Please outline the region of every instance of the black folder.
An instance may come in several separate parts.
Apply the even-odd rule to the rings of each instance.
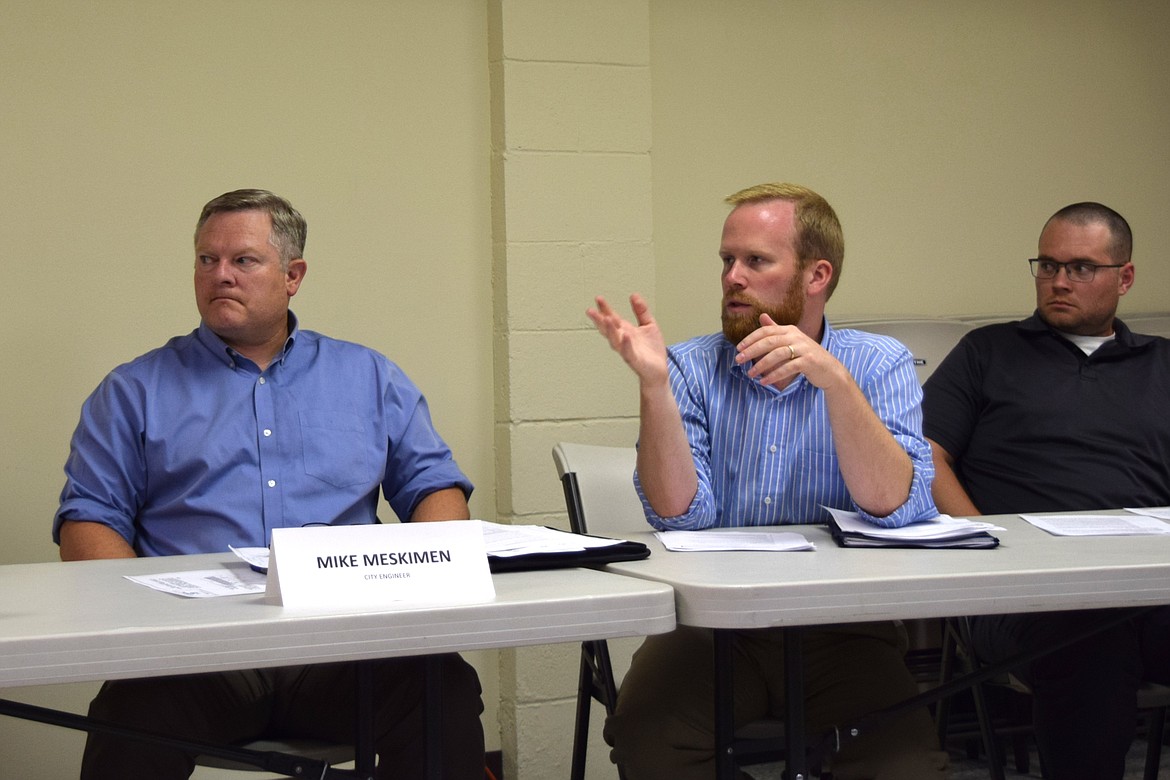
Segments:
[[[539,552],[510,556],[500,556],[488,555],[489,568],[492,573],[592,566],[616,562],[639,560],[649,557],[650,553],[649,547],[641,542],[629,541],[621,541],[615,544],[599,547],[590,547],[580,550],[561,552]],[[567,533],[572,533],[561,529],[552,529]],[[592,538],[607,538],[595,536]]]
[[[906,548],[929,549],[990,549],[999,546],[999,539],[986,531],[973,532],[967,535],[938,539],[914,539],[896,540],[872,537],[862,533],[843,531],[834,520],[830,519],[828,527],[833,539],[840,547],[857,548]]]

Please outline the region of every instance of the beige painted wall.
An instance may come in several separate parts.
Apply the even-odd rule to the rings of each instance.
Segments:
[[[506,475],[495,469],[489,149],[488,4],[479,0],[215,0],[187,5],[140,0],[0,0],[0,260],[5,286],[0,308],[0,442],[0,564],[56,558],[47,532],[61,482],[61,466],[81,401],[108,369],[196,325],[190,289],[190,229],[203,201],[236,186],[266,186],[290,197],[309,219],[309,276],[294,305],[306,326],[375,346],[402,364],[428,395],[437,422],[478,487],[472,512],[496,517],[496,486],[507,480],[508,510],[537,519],[561,512],[550,460]],[[816,187],[837,207],[847,231],[847,270],[829,315],[1027,312],[1032,303],[1025,264],[1044,218],[1066,202],[1092,197],[1118,207],[1135,227],[1138,283],[1122,310],[1165,310],[1170,268],[1159,260],[1170,226],[1158,218],[1170,200],[1169,55],[1158,44],[1170,31],[1170,5],[1157,1],[1041,0],[1034,2],[652,0],[649,4],[652,228],[657,312],[671,340],[714,329],[716,320],[716,250],[725,194],[754,181],[786,178]],[[0,779],[68,777],[77,742],[49,727],[0,722]],[[581,68],[539,68],[550,98],[509,95],[508,114],[531,121],[559,106],[557,120],[604,135],[608,112],[623,104],[582,93]],[[616,358],[591,337],[576,294],[566,296],[562,319],[536,311],[527,327],[551,331],[533,361],[571,354],[609,376]],[[507,408],[508,419],[591,435],[599,422],[610,435],[631,431],[636,405],[586,388],[581,412]],[[601,8],[623,18],[616,0],[498,0],[551,42],[562,41],[564,15]],[[640,278],[639,257],[586,255],[584,276],[620,296],[618,280]],[[499,683],[493,655],[476,655],[486,685],[488,745],[500,743],[494,721]],[[37,703],[84,701],[88,687],[19,691]],[[564,697],[547,705],[550,733],[569,735]],[[520,663],[517,675],[560,676],[564,665]],[[615,777],[594,739],[589,778]],[[525,777],[547,778],[543,757],[519,757]],[[595,55],[567,48],[531,58],[572,62]],[[555,193],[565,207],[590,210],[597,199]]]
[[[1170,224],[1163,216],[1170,203],[1170,51],[1163,43],[1170,32],[1170,5],[1162,0],[985,1],[743,0],[656,0],[652,5],[654,239],[658,266],[658,313],[669,339],[717,330],[719,232],[726,210],[720,198],[758,181],[790,180],[814,187],[837,208],[846,236],[845,273],[827,313],[839,318],[877,314],[1030,313],[1034,300],[1025,260],[1034,255],[1042,223],[1058,208],[1079,200],[1101,200],[1122,212],[1134,227],[1137,285],[1122,304],[1122,313],[1168,309]]]

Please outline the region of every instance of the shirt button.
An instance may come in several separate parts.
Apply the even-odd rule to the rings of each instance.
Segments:
[[[774,453],[776,452],[778,448],[775,444],[774,444],[769,447],[769,452]]]
[[[276,486],[276,481],[274,480],[269,480],[267,484],[270,488]]]
[[[764,497],[763,501],[765,505],[770,505],[772,501],[773,500],[769,497]]]
[[[265,385],[266,383],[266,378],[262,377],[260,377],[258,381],[260,385]]]
[[[271,436],[272,433],[270,429],[265,429],[263,430],[263,434],[266,438],[267,437]]]

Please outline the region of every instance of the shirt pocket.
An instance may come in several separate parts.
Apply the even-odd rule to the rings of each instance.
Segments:
[[[372,426],[360,416],[344,412],[330,411],[301,411],[300,416],[301,434],[305,474],[340,488],[379,481],[380,476],[374,450]]]

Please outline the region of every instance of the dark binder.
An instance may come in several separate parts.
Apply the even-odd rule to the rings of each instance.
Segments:
[[[828,527],[833,539],[840,547],[855,548],[906,548],[929,549],[992,549],[999,545],[999,539],[986,531],[973,532],[967,535],[942,539],[913,540],[915,539],[897,540],[871,537],[861,533],[842,531],[834,519],[830,519]]]
[[[488,555],[489,568],[492,573],[593,566],[616,562],[639,560],[649,557],[650,553],[649,547],[641,542],[621,541],[616,544],[602,547],[594,547],[576,551],[531,553],[513,556],[498,556]],[[572,533],[561,529],[552,529],[567,533]],[[592,538],[606,538],[596,536]]]

